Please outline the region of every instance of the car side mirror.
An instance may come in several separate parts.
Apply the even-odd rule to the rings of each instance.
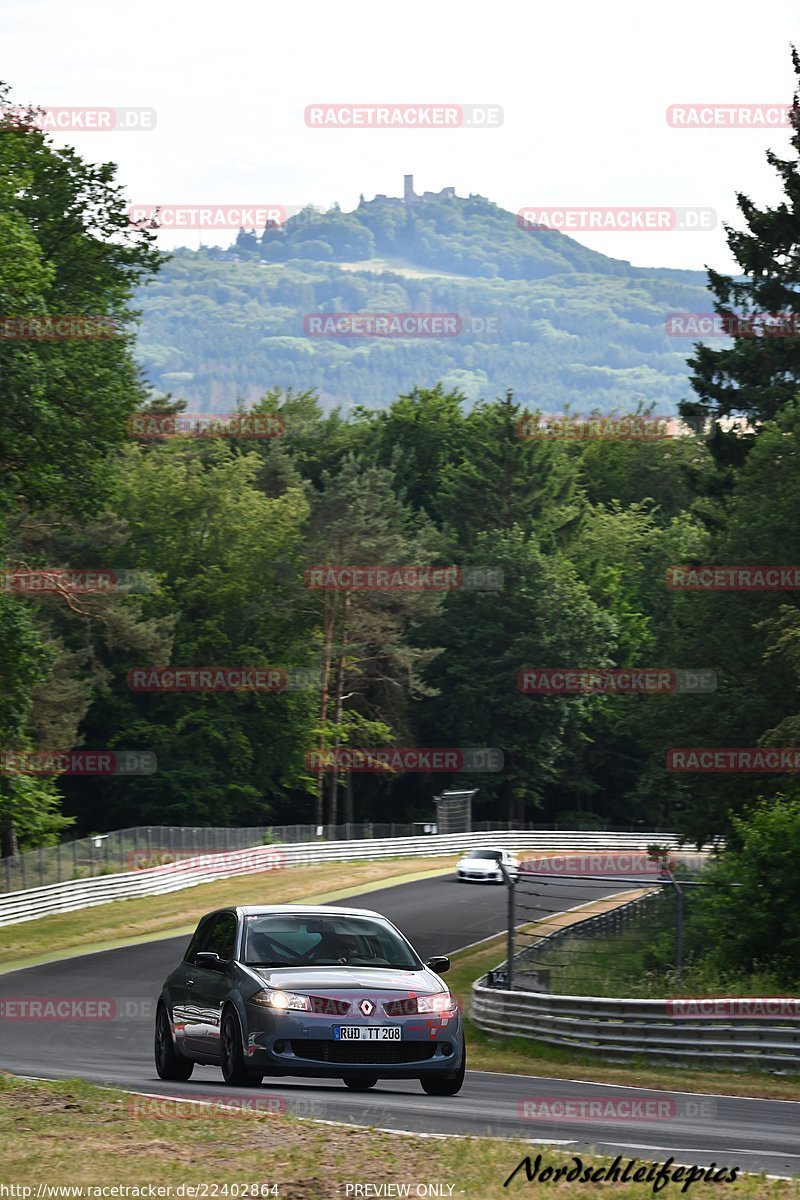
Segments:
[[[448,956],[435,956],[426,961],[426,966],[438,974],[442,974],[449,970],[450,966],[450,960]]]
[[[216,952],[198,952],[195,957],[195,965],[222,972],[226,970],[227,964],[225,960],[222,960]]]

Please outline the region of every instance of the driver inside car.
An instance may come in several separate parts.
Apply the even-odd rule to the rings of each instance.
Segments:
[[[332,931],[328,930],[323,933],[320,941],[314,949],[310,957],[315,963],[327,960],[337,963],[347,963],[356,949],[354,939],[344,937]]]

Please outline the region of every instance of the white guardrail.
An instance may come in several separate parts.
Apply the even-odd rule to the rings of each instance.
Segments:
[[[519,850],[560,850],[644,852],[649,844],[655,843],[676,849],[680,843],[677,835],[651,833],[535,831],[492,831],[479,833],[299,843],[262,846],[219,854],[201,854],[170,864],[129,872],[93,877],[0,894],[0,926],[36,919],[50,914],[68,912],[125,899],[162,894],[226,878],[312,863],[356,861],[400,857],[444,857],[482,844]]]

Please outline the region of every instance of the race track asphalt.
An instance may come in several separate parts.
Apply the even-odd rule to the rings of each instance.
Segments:
[[[197,1067],[187,1083],[163,1083],[154,1072],[151,1029],[161,983],[178,962],[188,939],[179,937],[86,955],[0,975],[0,999],[72,997],[113,1000],[112,1019],[87,1021],[0,1020],[0,1067],[16,1074],[52,1078],[76,1077],[152,1095],[232,1102],[241,1099],[271,1111],[286,1111],[316,1118],[418,1132],[520,1138],[563,1148],[565,1164],[571,1155],[591,1147],[610,1154],[695,1164],[729,1166],[777,1175],[800,1175],[800,1103],[645,1090],[580,1081],[470,1071],[458,1097],[443,1099],[426,1096],[416,1081],[381,1082],[369,1093],[355,1094],[334,1080],[267,1079],[260,1090],[225,1088],[216,1067]],[[506,896],[502,887],[460,884],[451,875],[378,890],[335,903],[384,912],[410,939],[424,958],[457,950],[505,929]],[[552,911],[623,889],[586,882],[552,889]],[[542,1105],[566,1101],[601,1102],[602,1107],[554,1119],[541,1120]],[[626,1117],[609,1118],[607,1101],[627,1101],[634,1105]],[[530,1119],[532,1101],[540,1116]],[[517,1165],[510,1154],[509,1172]]]

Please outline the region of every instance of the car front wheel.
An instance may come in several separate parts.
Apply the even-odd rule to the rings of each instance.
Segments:
[[[439,1073],[422,1075],[420,1079],[423,1090],[426,1094],[434,1096],[454,1096],[461,1090],[465,1079],[466,1059],[466,1051],[464,1042],[462,1037],[462,1052],[460,1069],[451,1073]]]
[[[195,1064],[178,1052],[173,1042],[169,1019],[165,1005],[162,1001],[158,1007],[156,1019],[155,1036],[155,1063],[158,1076],[163,1080],[176,1081],[184,1081],[190,1079]]]
[[[249,1070],[245,1064],[242,1041],[242,1036],[237,1015],[229,1008],[223,1016],[220,1034],[221,1067],[224,1080],[229,1086],[250,1087],[259,1087],[263,1080],[263,1074],[255,1073]]]

